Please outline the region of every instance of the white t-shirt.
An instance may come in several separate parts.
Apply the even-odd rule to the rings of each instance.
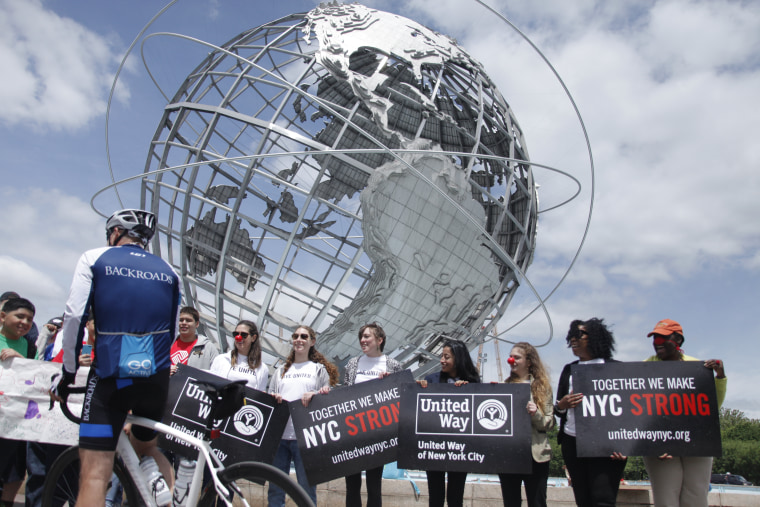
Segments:
[[[574,409],[568,409],[564,429],[564,433],[571,436],[576,436],[576,429],[575,424]],[[579,361],[578,365],[602,364],[606,361],[602,358],[596,358],[591,360],[585,361]],[[569,389],[568,394],[573,393],[572,384],[572,374],[569,378]]]
[[[293,363],[288,370],[277,382],[277,389],[282,396],[283,400],[290,402],[299,402],[305,392],[317,392],[320,387],[318,383],[319,366],[323,368],[321,364],[309,361],[298,363]],[[291,417],[289,418],[282,437],[283,440],[296,440],[296,435]],[[281,372],[282,367],[280,367],[275,374],[279,376]]]
[[[209,370],[210,373],[226,378],[231,381],[242,380],[246,380],[246,385],[251,388],[266,392],[269,373],[268,367],[262,362],[255,370],[249,367],[246,357],[238,356],[234,368],[231,363],[231,355],[233,351],[218,355],[214,360]]]
[[[366,355],[361,355],[358,360],[356,376],[354,382],[355,384],[379,378],[387,371],[387,355],[381,355],[377,357],[370,357]]]

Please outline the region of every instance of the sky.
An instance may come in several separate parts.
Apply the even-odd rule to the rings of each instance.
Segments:
[[[535,260],[526,275],[535,293],[524,282],[497,329],[502,340],[547,344],[539,349],[556,385],[563,364],[574,360],[563,339],[572,319],[604,318],[617,338],[616,359],[636,362],[654,353],[647,333],[664,317],[683,324],[687,355],[724,360],[729,383],[725,405],[760,419],[760,399],[752,386],[760,385],[757,360],[760,323],[754,314],[760,307],[760,121],[760,3],[751,1],[640,0],[636,2],[492,0],[486,3],[516,26],[541,51],[540,55],[501,19],[475,0],[365,1],[368,6],[404,15],[451,37],[483,64],[520,121],[532,161],[569,173],[582,184],[579,196],[567,205],[540,214]],[[90,207],[93,195],[111,183],[109,160],[117,179],[139,174],[144,168],[149,142],[161,117],[163,100],[142,65],[139,44],[119,70],[128,47],[163,4],[155,1],[105,2],[98,0],[0,0],[0,63],[5,72],[0,84],[0,200],[5,219],[0,222],[0,291],[14,290],[36,303],[38,324],[62,313],[76,260],[83,250],[104,245],[103,218]],[[306,12],[318,4],[313,1],[179,0],[148,31],[182,33],[220,44],[245,30],[293,12]],[[159,83],[178,83],[205,52],[197,46],[155,36],[143,48]],[[576,191],[572,179],[535,167],[542,210],[564,201]],[[95,207],[106,216],[120,206],[111,190],[95,198]],[[494,346],[485,345],[484,380],[497,380]],[[122,193],[124,206],[138,206],[138,194]],[[542,55],[550,62],[574,100],[575,107]],[[523,319],[537,304],[537,293],[546,306]],[[502,362],[509,355],[510,343],[499,346]],[[589,138],[592,158],[587,148],[583,127]]]

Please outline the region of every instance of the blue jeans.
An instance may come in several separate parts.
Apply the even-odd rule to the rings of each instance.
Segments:
[[[297,481],[300,486],[307,492],[315,505],[317,504],[316,486],[311,486],[308,482],[304,466],[298,449],[297,440],[286,440],[282,439],[280,443],[272,465],[289,475],[291,462],[295,465]],[[283,507],[285,504],[285,494],[282,489],[270,483],[268,494],[268,507]]]
[[[26,464],[27,480],[25,490],[25,503],[26,507],[41,507],[42,493],[45,478],[56,458],[70,446],[66,445],[59,445],[46,443],[30,442],[26,442]]]

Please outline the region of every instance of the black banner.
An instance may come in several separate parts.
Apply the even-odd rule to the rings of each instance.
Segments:
[[[632,456],[658,456],[666,453],[676,456],[720,456],[722,452],[720,434],[719,417],[713,371],[704,367],[702,361],[667,361],[663,362],[642,362],[575,365],[571,367],[573,391],[584,395],[582,403],[574,408],[578,454],[582,457],[609,456],[613,451]]]
[[[246,404],[235,415],[220,421],[215,421],[215,428],[221,429],[221,437],[210,441],[214,452],[226,466],[243,461],[260,461],[272,463],[289,416],[287,404],[277,404],[274,397],[260,391],[246,387],[245,392]],[[170,380],[168,400],[163,419],[164,423],[197,437],[201,435],[210,409],[210,401],[194,382],[210,379],[219,379],[219,377],[198,369],[182,365]],[[194,460],[197,456],[197,451],[169,436],[161,434],[158,446]]]
[[[530,473],[532,467],[531,454],[531,423],[526,407],[530,397],[530,386],[526,384],[486,384],[472,383],[457,387],[453,384],[429,384],[426,389],[414,384],[407,386],[401,400],[401,419],[399,429],[399,467],[412,469],[485,473]]]
[[[412,375],[407,369],[381,379],[373,380],[334,390],[327,394],[314,396],[308,407],[304,407],[300,402],[290,402],[290,411],[297,437],[300,452],[310,484],[317,484],[379,466],[397,460],[398,428],[401,393],[403,386],[414,382]]]

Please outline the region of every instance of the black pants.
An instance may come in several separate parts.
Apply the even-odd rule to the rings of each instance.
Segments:
[[[382,476],[384,465],[380,467],[366,471],[367,507],[382,507]],[[362,507],[361,492],[362,472],[345,477],[346,489],[346,507]]]
[[[576,438],[564,434],[562,442],[562,455],[570,476],[577,507],[615,507],[620,482],[626,464],[626,460],[614,460],[610,458],[577,458]]]
[[[550,462],[548,461],[540,463],[532,460],[532,472],[529,474],[499,474],[502,496],[505,507],[519,507],[522,505],[521,500],[521,486],[524,481],[528,507],[546,507],[547,491],[547,482],[549,474]]]
[[[467,474],[467,472],[454,472],[426,471],[429,497],[429,507],[442,507],[445,499],[448,507],[462,507],[463,503],[464,490]],[[448,484],[445,476],[448,472]]]

